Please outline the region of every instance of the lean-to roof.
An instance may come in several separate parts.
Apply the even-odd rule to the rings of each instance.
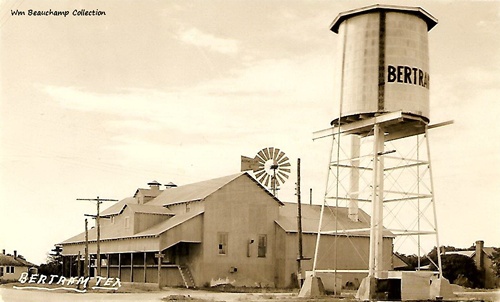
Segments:
[[[361,230],[362,231],[350,232],[348,236],[369,236],[370,220],[370,216],[359,208],[358,213],[358,222],[352,221],[348,216],[348,208],[344,207],[331,207],[325,206],[322,223],[321,232],[328,232],[337,230],[338,234],[346,234],[343,231]],[[279,210],[279,217],[275,222],[285,231],[289,233],[294,233],[298,232],[297,223],[297,204],[285,202],[283,206]],[[321,209],[321,205],[317,205],[301,204],[302,216],[302,229],[303,233],[317,234]],[[386,231],[383,236],[393,236],[390,232]]]

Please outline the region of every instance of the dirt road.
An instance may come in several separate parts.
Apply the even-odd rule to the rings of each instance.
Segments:
[[[191,290],[174,288],[174,289],[169,288],[161,291],[133,293],[80,293],[60,291],[26,290],[4,287],[0,287],[0,302],[23,302],[27,301],[40,302],[67,302],[106,301],[111,302],[126,301],[159,302],[164,298],[168,298],[163,301],[250,301],[275,300],[287,300],[297,296],[296,294],[288,293],[223,293],[198,290]]]
[[[237,301],[241,302],[252,301],[290,301],[299,302],[322,301],[337,301],[348,302],[357,301],[348,296],[341,299],[337,299],[330,296],[318,299],[302,299],[298,298],[296,293],[234,293],[216,292],[201,290],[191,290],[179,288],[166,288],[160,291],[116,293],[99,293],[93,292],[81,293],[61,291],[26,290],[16,289],[11,286],[0,286],[0,302],[23,302],[27,301],[38,302],[89,302],[98,301],[117,302],[126,301],[163,302],[190,301],[194,302],[211,301]],[[500,289],[493,291],[482,291],[474,292],[470,291],[458,293],[457,301],[477,301],[500,302]]]

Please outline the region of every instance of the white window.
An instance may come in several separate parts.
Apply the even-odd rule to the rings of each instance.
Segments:
[[[14,272],[14,266],[7,266],[6,269],[6,274],[13,274]]]
[[[185,211],[186,213],[190,212],[191,208],[191,206],[189,202],[188,201],[185,205]]]
[[[124,225],[125,229],[128,229],[130,226],[130,220],[128,216],[124,218]]]
[[[113,224],[115,223],[115,216],[111,216],[110,219],[110,223]]]
[[[219,232],[218,235],[218,254],[221,255],[227,255],[228,249],[227,250],[228,238],[228,233],[224,232]]]

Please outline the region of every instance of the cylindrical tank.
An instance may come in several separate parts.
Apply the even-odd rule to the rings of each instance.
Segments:
[[[340,13],[331,25],[331,30],[339,35],[341,42],[341,50],[338,56],[338,70],[340,74],[341,90],[340,95],[341,99],[340,118],[346,120],[351,120],[364,116],[371,116],[378,113],[400,111],[422,117],[425,122],[429,122],[429,89],[430,83],[428,45],[428,31],[437,24],[437,20],[421,8],[383,5],[376,5]],[[335,119],[332,124],[336,123]]]

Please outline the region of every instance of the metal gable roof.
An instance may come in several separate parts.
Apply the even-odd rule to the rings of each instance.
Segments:
[[[166,206],[180,203],[192,201],[201,200],[218,190],[225,185],[243,174],[241,173],[231,175],[190,184],[180,186],[172,188],[165,190],[156,198],[149,202],[149,204]]]
[[[202,200],[220,189],[234,180],[242,176],[248,177],[280,204],[282,203],[268,191],[258,182],[246,172],[242,172],[222,177],[185,185],[180,186],[165,190],[157,197],[147,204],[167,206],[192,201]]]

